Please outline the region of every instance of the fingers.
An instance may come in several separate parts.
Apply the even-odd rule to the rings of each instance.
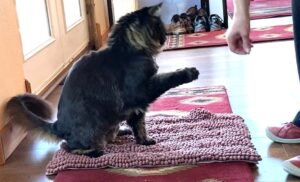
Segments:
[[[245,55],[248,53],[246,52],[245,51],[243,48],[238,48],[232,51],[233,52],[240,55]]]
[[[242,47],[246,54],[249,54],[251,50],[252,46],[253,47],[250,38],[249,40],[249,36],[243,36],[242,39]]]
[[[242,55],[249,54],[251,52],[251,48],[253,47],[251,39],[249,39],[249,36],[244,36],[236,35],[232,37],[231,37],[228,39],[227,40],[229,48],[232,52],[238,54]]]
[[[248,53],[244,50],[243,45],[243,40],[239,37],[235,37],[234,39],[229,39],[228,41],[228,45],[231,52],[232,50],[232,52],[237,54],[244,55]]]

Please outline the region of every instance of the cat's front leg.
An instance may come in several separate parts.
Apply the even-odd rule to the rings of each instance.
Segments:
[[[152,145],[156,143],[154,139],[148,138],[145,126],[145,112],[141,111],[136,111],[138,112],[132,112],[132,113],[127,121],[128,125],[131,127],[134,134],[135,139],[137,144],[146,145]]]
[[[192,81],[197,79],[199,75],[199,71],[195,68],[194,67],[192,68],[186,68],[177,70],[173,72],[158,74],[152,77],[150,81],[149,80],[148,90],[149,102],[152,102],[165,92],[170,89],[176,87],[185,83],[188,83]]]
[[[194,67],[190,68],[185,68],[176,70],[175,73],[179,74],[178,75],[177,77],[181,83],[178,84],[181,84],[188,83],[194,80],[198,79],[199,74],[200,74],[198,70]]]

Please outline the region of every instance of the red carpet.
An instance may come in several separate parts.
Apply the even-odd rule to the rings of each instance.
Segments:
[[[173,35],[168,35],[166,43],[163,51],[169,50],[204,47],[221,46],[227,45],[225,34],[226,30],[220,30],[220,31],[200,33],[189,34]],[[250,36],[253,43],[272,41],[285,40],[293,39],[293,25],[280,25],[278,26],[274,26],[258,28],[252,28],[251,31]]]
[[[292,14],[291,7],[291,0],[255,0],[250,2],[250,18],[253,19],[261,19],[277,17],[285,16],[289,16]],[[227,0],[227,4],[228,14],[231,18],[233,15],[234,9],[233,4],[233,0]]]
[[[183,181],[195,182],[198,181],[209,181],[252,182],[254,179],[251,169],[248,163],[244,162],[224,162],[220,163],[212,163],[195,165],[152,168],[144,168],[114,169],[79,169],[59,172],[54,181],[57,182],[71,182],[94,181],[121,181],[119,182],[128,181],[156,181],[154,182]],[[155,102],[150,109],[151,110],[150,115],[168,115],[181,114],[185,113],[191,109],[200,108],[204,108],[212,112],[219,113],[219,112],[226,113],[231,113],[231,109],[226,91],[224,87],[202,87],[204,88],[180,89],[173,89]]]

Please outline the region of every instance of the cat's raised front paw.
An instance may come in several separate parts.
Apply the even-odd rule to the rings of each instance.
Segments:
[[[185,68],[179,71],[185,72],[184,73],[186,77],[186,81],[189,82],[197,79],[200,73],[199,72],[195,67],[191,67],[193,68]]]

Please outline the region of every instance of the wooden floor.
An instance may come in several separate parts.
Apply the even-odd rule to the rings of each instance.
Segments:
[[[250,55],[242,56],[236,55],[232,53],[225,47],[206,48],[164,52],[157,57],[157,61],[160,67],[160,72],[164,72],[174,70],[185,67],[197,67],[200,71],[200,76],[198,80],[181,87],[204,86],[225,85],[228,90],[229,97],[234,113],[238,114],[244,118],[250,130],[252,136],[252,140],[263,159],[257,166],[257,168],[253,171],[256,177],[254,181],[267,182],[300,181],[300,179],[290,176],[282,169],[281,165],[282,161],[300,154],[300,144],[284,144],[272,143],[265,135],[265,126],[278,124],[291,121],[300,107],[300,86],[297,73],[294,51],[294,46],[292,41],[282,41],[276,42],[255,44],[253,49]],[[7,161],[6,165],[0,167],[0,182],[38,182],[53,181],[44,175],[45,168],[54,153],[59,147],[55,144],[50,144],[36,139],[32,139],[29,135],[22,143]],[[59,86],[48,98],[56,108],[57,101],[60,95],[61,88]]]

